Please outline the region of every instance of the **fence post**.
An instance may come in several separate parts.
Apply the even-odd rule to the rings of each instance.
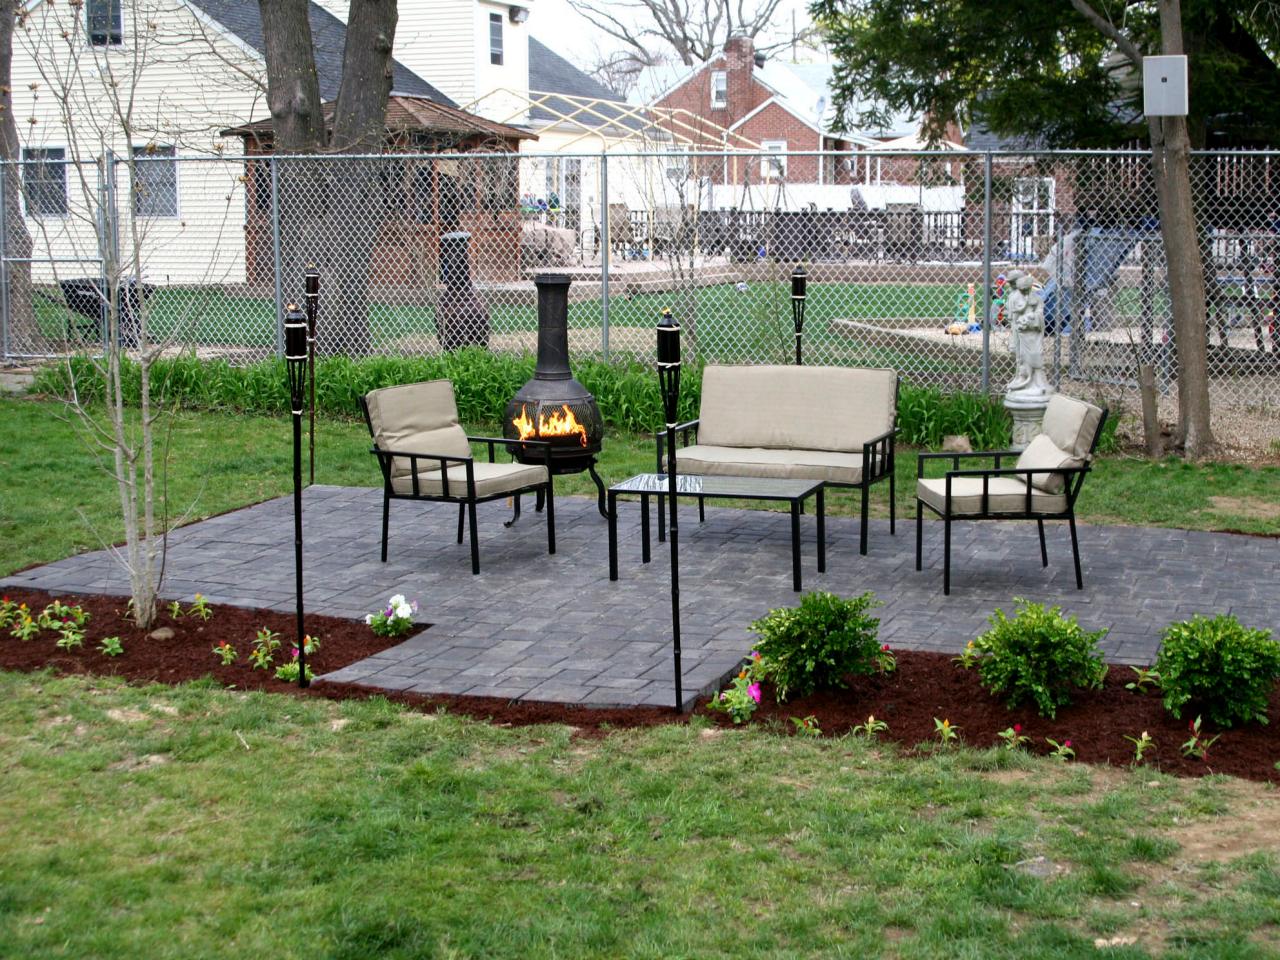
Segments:
[[[600,156],[601,227],[600,236],[602,277],[601,282],[602,354],[606,363],[610,358],[609,334],[610,330],[609,307],[610,281],[609,277],[610,265],[609,201],[608,184],[608,155],[602,152]]]
[[[274,154],[270,157],[273,259],[274,295],[276,314],[275,332],[277,357],[283,357],[282,266],[279,181],[277,158]]]
[[[984,157],[983,246],[984,307],[982,317],[982,341],[981,390],[984,395],[989,393],[990,383],[991,308],[992,300],[992,168],[992,155],[989,150]]]
[[[8,249],[8,217],[9,163],[0,163],[0,358],[7,360],[10,356],[10,322],[11,318]]]

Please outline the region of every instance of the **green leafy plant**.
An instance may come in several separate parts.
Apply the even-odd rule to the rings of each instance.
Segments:
[[[1197,615],[1188,620],[1171,624],[1165,631],[1155,667],[1160,672],[1164,706],[1174,717],[1181,717],[1183,708],[1190,704],[1217,726],[1226,727],[1255,720],[1265,724],[1268,700],[1276,679],[1280,677],[1280,644],[1273,640],[1269,631],[1244,627],[1234,616],[1224,615],[1208,618]]]
[[[1197,758],[1207,763],[1209,748],[1220,738],[1221,734],[1206,738],[1201,735],[1201,726],[1202,718],[1198,715],[1194,721],[1189,722],[1190,738],[1182,745],[1181,750],[1184,756]]]
[[[37,619],[43,629],[61,629],[64,623],[70,622],[82,628],[90,618],[89,614],[77,605],[68,605],[59,600],[54,600],[45,607]]]
[[[747,671],[742,671],[733,679],[725,690],[717,692],[707,704],[708,710],[728,714],[735,724],[747,723],[759,705],[762,696],[760,683],[750,677]]]
[[[880,734],[888,731],[889,725],[885,722],[881,720],[877,720],[873,715],[869,715],[866,721],[862,724],[856,725],[851,728],[851,734],[855,737],[861,736],[870,739],[875,739]]]
[[[1072,741],[1066,738],[1061,744],[1051,738],[1046,737],[1045,740],[1050,747],[1049,756],[1061,762],[1067,762],[1075,757],[1075,751],[1072,746]]]
[[[109,657],[114,657],[122,655],[124,651],[121,640],[118,636],[110,636],[102,639],[99,644],[97,649],[103,654]]]
[[[1140,693],[1144,693],[1160,688],[1160,672],[1154,668],[1145,669],[1137,667],[1131,667],[1135,674],[1135,680],[1125,684],[1125,689]]]
[[[1057,606],[1047,609],[1043,605],[1016,598],[1019,609],[1012,620],[999,608],[988,618],[992,628],[974,640],[982,682],[993,694],[1005,697],[1010,709],[1028,701],[1033,703],[1041,716],[1054,717],[1058,707],[1069,703],[1073,689],[1101,687],[1107,669],[1096,643],[1106,633],[1105,629],[1090,633],[1081,628],[1074,617],[1064,617]]]
[[[59,639],[54,643],[57,648],[68,650],[83,646],[85,635],[85,631],[72,620],[68,619],[59,624]]]
[[[760,638],[758,645],[769,677],[775,684],[780,702],[793,694],[806,695],[816,689],[835,687],[849,674],[865,674],[884,668],[886,649],[876,641],[879,620],[866,612],[879,603],[870,592],[851,599],[843,599],[827,592],[812,592],[803,597],[798,607],[774,609],[750,625]]]
[[[393,637],[404,635],[412,629],[413,624],[412,617],[418,608],[417,601],[408,602],[403,595],[399,594],[391,597],[386,608],[375,613],[367,614],[365,620],[375,635]]]
[[[933,718],[935,725],[935,735],[943,747],[950,747],[958,738],[958,733],[959,727],[953,726],[948,719],[939,720],[937,717]]]
[[[220,659],[221,665],[226,666],[233,665],[238,655],[236,649],[229,642],[224,640],[212,648],[212,653]],[[265,669],[269,661],[261,667]]]
[[[10,627],[18,617],[20,604],[6,595],[0,598],[0,628]]]
[[[1001,739],[1003,749],[1011,751],[1016,750],[1029,743],[1031,738],[1029,736],[1022,734],[1022,728],[1020,724],[1015,724],[1003,731],[1001,731],[996,735]]]
[[[183,609],[180,601],[174,600],[168,605],[168,611],[171,618],[175,620],[183,618]]]
[[[790,718],[795,728],[796,735],[810,737],[820,737],[822,732],[817,717],[813,715],[809,715],[803,718],[795,717]]]
[[[208,621],[212,615],[212,609],[208,604],[206,599],[201,593],[196,593],[192,603],[186,611],[186,616],[197,616],[203,621]]]
[[[274,660],[274,655],[280,646],[279,634],[264,627],[257,631],[253,648],[249,656],[251,667],[256,669],[269,670]]]
[[[296,659],[275,668],[274,678],[291,683],[296,683],[299,675],[299,665]],[[314,673],[309,663],[306,667],[306,677],[309,682],[314,679]]]
[[[951,659],[955,663],[965,669],[971,669],[979,665],[981,661],[981,657],[977,649],[973,640],[969,640],[966,644],[960,655]]]
[[[1133,763],[1135,766],[1140,765],[1144,762],[1144,757],[1146,753],[1155,749],[1155,741],[1150,737],[1149,732],[1144,730],[1139,737],[1124,735],[1124,738],[1130,741],[1134,746],[1134,756]]]
[[[39,621],[32,614],[25,603],[21,603],[15,613],[10,632],[11,636],[24,641],[32,640],[39,634],[41,627]]]

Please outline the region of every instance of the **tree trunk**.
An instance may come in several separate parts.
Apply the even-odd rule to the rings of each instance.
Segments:
[[[1207,356],[1206,305],[1203,259],[1198,239],[1189,170],[1189,142],[1185,117],[1150,117],[1149,124],[1152,139],[1153,167],[1161,208],[1161,229],[1166,251],[1178,373],[1180,432],[1184,439],[1187,457],[1203,460],[1217,449],[1211,428]],[[1163,48],[1165,55],[1182,53],[1180,0],[1159,0]]]
[[[268,106],[273,120],[274,148],[277,153],[309,153],[321,149],[325,142],[325,133],[311,31],[308,16],[309,0],[258,0],[265,48],[268,88]]]
[[[7,325],[9,351],[14,352],[46,352],[47,345],[37,326],[32,301],[31,265],[26,260],[31,256],[32,241],[24,220],[20,200],[21,183],[20,148],[11,98],[13,33],[16,19],[25,5],[17,0],[0,0],[0,160],[4,165],[0,173],[3,177],[4,203],[1,211],[7,232],[7,245],[0,255],[16,258],[23,262],[10,263],[8,270],[8,316],[2,319]]]

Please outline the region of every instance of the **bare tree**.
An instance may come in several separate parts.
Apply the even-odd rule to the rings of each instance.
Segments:
[[[730,36],[743,35],[754,39],[772,27],[782,0],[616,0],[607,4],[597,0],[570,0],[571,6],[597,28],[618,41],[642,63],[652,63],[656,52],[659,56],[668,50],[682,63],[688,66],[707,61],[719,51]],[[655,52],[655,40],[661,47]]]
[[[8,316],[10,343],[17,341],[32,347],[41,342],[33,308],[30,263],[32,241],[23,219],[20,198],[20,148],[12,98],[12,76],[13,38],[15,23],[25,5],[19,0],[0,0],[0,162],[4,165],[0,175],[4,177],[4,200],[0,215],[4,217],[6,230],[6,248],[0,254],[14,258],[8,269]]]
[[[588,74],[617,96],[626,97],[636,85],[639,75],[645,68],[659,62],[653,58],[643,58],[635,49],[625,49],[606,52],[597,45],[587,70]]]

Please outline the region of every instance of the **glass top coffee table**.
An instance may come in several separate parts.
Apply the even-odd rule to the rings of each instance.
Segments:
[[[818,565],[818,572],[825,572],[825,525],[823,481],[717,476],[678,475],[677,480],[677,496],[697,497],[699,505],[699,519],[703,519],[703,501],[707,498],[784,501],[790,503],[792,552],[793,590],[802,590],[800,552],[800,517],[803,501],[814,496]],[[610,487],[607,492],[607,512],[609,523],[609,550],[610,580],[618,580],[617,541],[617,501],[619,496],[639,496],[641,509],[642,562],[647,563],[651,560],[650,539],[649,498],[657,496],[659,512],[659,538],[664,539],[663,507],[669,491],[669,480],[665,474],[641,474]]]

